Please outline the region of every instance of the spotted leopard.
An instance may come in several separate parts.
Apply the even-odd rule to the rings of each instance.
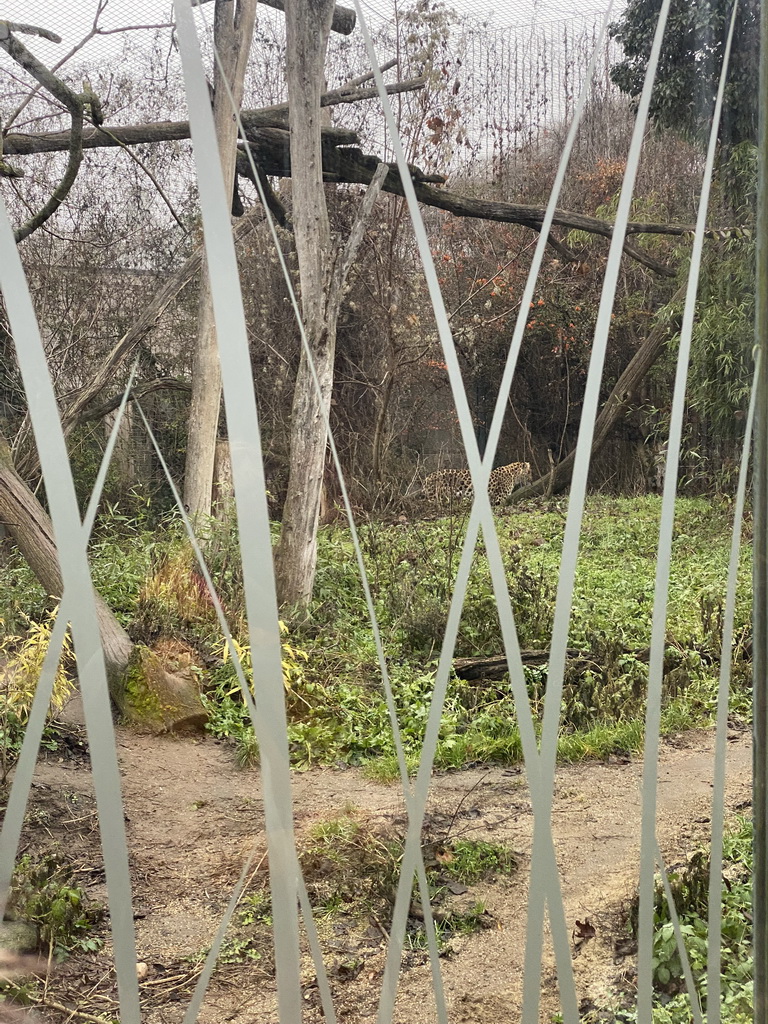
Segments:
[[[446,469],[431,474],[424,480],[423,495],[428,501],[439,505],[454,504],[471,500],[473,496],[473,487],[469,470]],[[531,470],[529,462],[516,462],[495,469],[491,472],[489,482],[489,495],[492,504],[502,504],[516,487],[531,483]]]

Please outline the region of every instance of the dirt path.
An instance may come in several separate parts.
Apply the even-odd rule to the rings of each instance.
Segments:
[[[142,989],[148,1000],[148,1024],[177,1024],[188,1000],[183,986],[190,959],[209,944],[252,844],[265,846],[258,772],[237,770],[229,749],[213,741],[139,736],[120,730],[119,745],[134,883],[138,954],[150,970]],[[435,828],[450,828],[452,835],[505,842],[516,851],[521,866],[515,875],[473,887],[473,895],[486,903],[495,927],[453,942],[454,952],[440,960],[452,1021],[497,1024],[519,1020],[532,818],[525,779],[518,770],[474,769],[435,777],[428,815]],[[571,765],[558,769],[553,821],[568,927],[587,917],[596,929],[596,937],[573,952],[579,998],[599,1001],[619,972],[631,966],[631,960],[615,961],[614,943],[638,874],[641,761]],[[712,735],[700,731],[663,745],[660,766],[658,839],[669,864],[680,858],[707,834],[711,795]],[[105,898],[87,759],[66,759],[39,765],[31,820],[55,836],[65,830],[68,852],[94,867],[83,872],[96,897]],[[294,775],[297,832],[302,835],[312,823],[336,817],[352,807],[368,820],[385,824],[404,817],[404,806],[397,787],[371,782],[354,769],[325,769]],[[200,1018],[204,1024],[274,1021],[274,979],[256,963],[224,966],[214,979]],[[374,935],[365,948],[352,950],[363,966],[348,977],[337,967],[346,954],[343,939],[329,961],[339,1020],[353,1022],[374,1019],[384,961],[384,941]],[[398,1024],[425,1024],[435,1019],[429,967],[421,953],[406,955],[395,1017]],[[728,811],[748,806],[751,793],[751,753],[748,733],[732,734],[728,747]],[[542,1014],[558,1010],[553,964],[544,961]],[[103,988],[104,956],[78,966],[80,983]],[[305,995],[309,1020],[320,1020],[316,989],[309,983]],[[165,1005],[156,1006],[153,997],[162,990]]]

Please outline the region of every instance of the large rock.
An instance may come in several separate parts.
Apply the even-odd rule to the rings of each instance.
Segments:
[[[193,651],[182,643],[170,640],[159,641],[153,649],[137,645],[127,676],[123,716],[130,725],[156,733],[186,733],[203,731],[208,716],[200,698],[200,690]]]

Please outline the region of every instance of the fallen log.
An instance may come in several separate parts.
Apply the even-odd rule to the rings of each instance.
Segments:
[[[501,680],[508,671],[507,656],[501,655],[483,657],[469,658],[458,658],[454,660],[453,667],[457,676],[467,681],[484,679]],[[521,651],[521,658],[524,666],[538,666],[547,665],[549,658],[549,649]],[[569,648],[566,653],[569,658],[578,658],[587,659],[589,655],[587,652]]]
[[[467,681],[500,680],[509,672],[506,655],[493,655],[470,658],[456,658],[453,663],[454,673],[460,678]],[[566,655],[568,662],[575,664],[581,662],[585,665],[595,665],[598,659],[602,658],[601,653],[575,648],[567,648]],[[550,654],[549,648],[540,650],[524,650],[520,652],[523,666],[538,667],[547,665]],[[642,662],[648,662],[650,658],[650,647],[644,647],[617,652],[616,657],[629,655]],[[718,659],[709,651],[696,651],[705,663],[712,663]],[[674,665],[668,665],[665,657],[665,672]],[[746,646],[743,655],[748,658]]]

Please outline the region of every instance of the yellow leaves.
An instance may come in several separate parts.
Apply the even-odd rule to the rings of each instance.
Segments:
[[[5,706],[12,709],[21,721],[26,721],[31,707],[40,674],[48,647],[57,609],[54,609],[43,623],[28,619],[28,628],[25,637],[6,635],[0,641],[0,690]],[[75,662],[70,636],[67,632],[62,648],[62,653],[54,681],[52,707],[57,710],[61,708],[75,687],[66,670]]]
[[[282,639],[281,643],[282,655],[281,663],[283,675],[283,680],[286,690],[291,690],[302,681],[304,664],[310,659],[308,653]],[[242,668],[253,692],[253,669],[250,645],[240,643],[233,637],[230,644],[225,639],[220,642],[219,648],[220,656],[225,664],[230,659],[233,649]],[[284,622],[280,620],[279,627],[281,637],[286,637],[288,633],[288,628]],[[228,691],[227,696],[232,696],[240,689],[239,684]]]

